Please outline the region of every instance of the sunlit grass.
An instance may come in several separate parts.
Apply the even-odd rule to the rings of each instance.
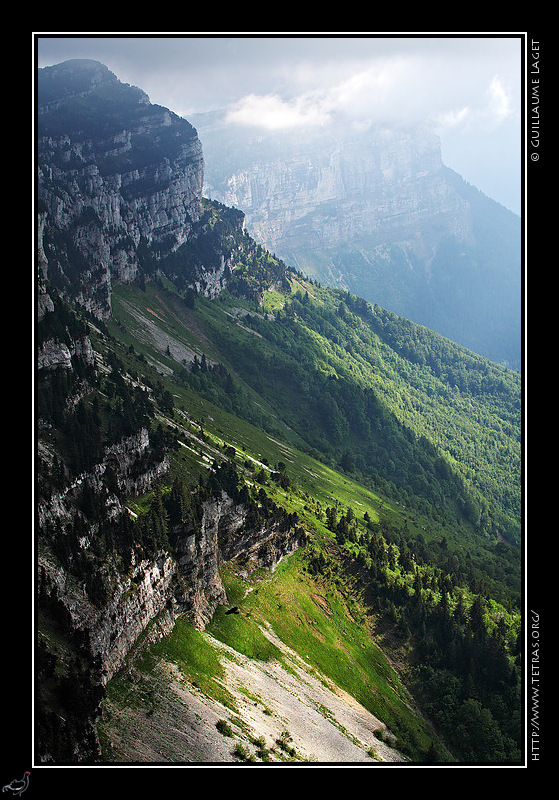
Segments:
[[[353,595],[349,586],[319,577],[315,579],[305,572],[305,555],[299,551],[280,563],[273,574],[264,573],[251,579],[242,579],[230,565],[222,574],[230,602],[238,606],[238,614],[226,614],[225,606],[218,609],[207,631],[245,656],[262,660],[277,658],[289,671],[295,669],[295,663],[267,639],[265,632],[269,627],[278,638],[298,655],[307,670],[326,680],[330,688],[334,684],[349,694],[396,732],[426,747],[429,739],[420,717],[409,707],[409,697],[398,676],[371,637],[365,612],[357,596]]]

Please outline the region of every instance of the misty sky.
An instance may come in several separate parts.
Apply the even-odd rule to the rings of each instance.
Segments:
[[[288,131],[294,127],[324,125],[334,115],[364,124],[370,122],[427,124],[441,136],[443,162],[491,197],[517,213],[521,210],[521,174],[522,41],[520,34],[372,35],[331,34],[297,34],[154,36],[58,36],[36,34],[38,67],[48,66],[72,58],[92,58],[102,62],[122,81],[142,88],[154,103],[160,104],[187,118],[197,112],[226,108],[231,126],[237,122]]]

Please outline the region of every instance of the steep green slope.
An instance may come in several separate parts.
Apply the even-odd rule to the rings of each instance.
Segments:
[[[254,515],[269,515],[281,510],[289,524],[301,527],[308,536],[307,547],[289,559],[270,583],[254,583],[232,570],[225,576],[229,600],[241,608],[238,617],[219,609],[208,633],[252,659],[271,653],[259,627],[270,625],[282,641],[381,719],[396,738],[398,751],[415,761],[449,758],[436,736],[405,703],[402,707],[370,642],[371,633],[404,664],[403,679],[458,759],[518,760],[519,722],[517,711],[519,550],[483,534],[465,515],[450,493],[437,508],[425,498],[398,486],[399,474],[384,479],[381,460],[377,471],[356,468],[356,457],[373,449],[359,441],[353,418],[347,421],[347,439],[328,447],[332,422],[345,417],[318,413],[307,396],[321,374],[323,394],[331,374],[350,382],[359,398],[366,362],[358,356],[359,337],[345,358],[332,330],[326,338],[307,325],[303,325],[304,295],[266,292],[262,306],[227,294],[214,301],[181,296],[172,283],[161,279],[140,286],[118,287],[113,295],[113,316],[107,325],[88,326],[94,347],[109,370],[97,385],[91,373],[85,378],[100,391],[97,400],[90,393],[75,410],[73,422],[45,434],[50,447],[55,436],[79,470],[99,443],[88,415],[97,412],[105,439],[151,420],[154,451],[170,454],[170,470],[159,490],[125,501],[137,519],[130,530],[118,533],[146,549],[163,545],[180,497],[199,486],[210,493],[222,486],[252,505]],[[402,366],[403,358],[384,342],[373,375],[383,374],[375,408],[388,453],[399,445],[403,486],[415,458],[429,451],[397,418],[412,419],[413,405],[404,403],[403,378],[394,365]],[[87,592],[99,602],[104,591],[93,573],[85,571]],[[53,421],[62,412],[54,394],[41,393]],[[483,753],[474,746],[482,728],[495,744]],[[308,284],[308,290],[328,304],[336,295]],[[325,598],[329,611],[309,612],[317,597]],[[99,539],[95,551],[120,545],[113,538]],[[263,376],[249,365],[251,360],[262,365]],[[332,320],[340,317],[336,296]],[[450,468],[449,492],[457,479]],[[391,410],[384,398],[398,397]],[[357,326],[361,317],[344,313]],[[86,516],[96,512],[83,505]],[[302,338],[308,348],[296,348]],[[294,380],[287,381],[286,364]],[[74,454],[71,442],[81,444]],[[336,469],[339,459],[347,469]],[[374,445],[383,441],[379,431]]]
[[[213,303],[197,297],[195,309],[186,309],[178,296],[169,290],[150,301],[152,286],[143,300],[134,288],[116,294],[116,317],[130,315],[130,292],[151,311],[143,311],[142,326],[153,329],[164,308],[174,317],[165,334],[159,334],[159,352],[168,347],[167,367],[181,383],[248,420],[295,441],[306,450],[386,491],[394,491],[402,503],[426,504],[469,523],[480,532],[518,544],[520,533],[520,414],[521,386],[518,374],[490,362],[421,327],[345,293],[323,289],[291,275],[295,292],[264,294],[264,306],[225,292]],[[195,371],[189,368],[196,354]],[[149,306],[162,303],[160,311]]]
[[[380,428],[378,435],[363,444],[344,417],[339,416],[348,429],[347,438],[337,447],[332,447],[331,422],[315,406],[305,394],[305,384],[336,363],[343,377],[356,359],[331,356],[326,348],[315,350],[323,362],[301,370],[302,348],[289,355],[296,338],[286,339],[286,345],[272,348],[262,332],[266,325],[261,316],[241,314],[249,304],[241,299],[223,296],[214,302],[196,298],[196,310],[188,309],[169,288],[148,286],[144,292],[135,287],[119,288],[113,299],[114,321],[109,324],[131,351],[122,355],[135,373],[139,354],[143,371],[149,366],[169,382],[176,407],[183,409],[199,428],[218,437],[216,441],[233,446],[271,464],[285,462],[297,483],[324,504],[340,490],[340,479],[353,487],[337,498],[342,502],[371,494],[383,497],[384,505],[408,517],[420,517],[419,533],[428,539],[443,538],[455,543],[454,559],[464,573],[481,570],[478,580],[495,585],[495,591],[509,602],[520,602],[520,552],[493,539],[471,516],[467,501],[474,507],[475,488],[470,490],[456,460],[443,458],[427,440],[424,431],[410,432],[380,399],[375,401],[376,419],[369,415],[371,429]],[[497,426],[498,414],[464,413],[471,405],[458,394],[454,406],[437,406],[439,431],[451,442],[459,423],[472,425],[473,435],[483,442],[489,425]],[[405,393],[412,391],[388,364],[377,383],[386,398],[394,397],[407,414],[404,418],[425,421]],[[430,470],[435,500],[410,488],[416,469]],[[361,448],[381,452],[375,463],[378,470],[354,468]],[[286,302],[282,294],[266,296],[265,303],[276,304],[276,318],[267,328],[275,333],[283,323],[278,319],[277,304]],[[207,362],[192,373],[181,360],[188,348],[189,358]],[[185,462],[184,476],[200,468],[181,449]],[[481,361],[489,376],[510,373]],[[519,489],[510,478],[515,463],[511,464],[506,485],[518,497]],[[356,380],[350,399],[357,407],[360,385]],[[504,590],[498,584],[510,570],[509,562],[515,566]],[[485,471],[490,475],[501,466],[489,464]],[[288,321],[286,338],[292,333],[292,321]],[[425,480],[413,485],[431,489]],[[395,471],[398,457],[403,477]],[[322,453],[312,445],[316,443],[324,445]],[[497,566],[504,553],[506,566]],[[318,388],[325,394],[324,378]],[[290,372],[282,365],[287,360]]]
[[[115,294],[113,327],[126,342],[122,357],[154,365],[173,395],[166,415],[182,446],[174,453],[173,472],[187,482],[206,471],[217,455],[233,457],[243,478],[292,515],[311,535],[301,566],[329,587],[344,585],[347,596],[361,598],[365,615],[374,611],[397,636],[415,692],[457,752],[479,758],[463,730],[485,725],[493,731],[495,760],[513,760],[519,725],[514,688],[519,627],[520,551],[487,534],[505,530],[513,539],[519,490],[512,480],[518,452],[515,419],[518,409],[518,377],[377,308],[356,315],[348,309],[353,300],[296,279],[309,295],[268,292],[261,306],[227,294],[212,303],[197,296],[194,309],[186,307],[170,285],[120,288]],[[376,389],[375,402],[367,407],[369,440],[363,443],[364,420],[317,410],[331,384],[350,384],[354,409],[368,385]],[[259,606],[249,613],[272,624],[293,648],[312,649],[302,630],[277,604],[277,613]],[[247,628],[240,639],[231,627],[239,621],[217,615],[214,630],[240,650],[259,638]],[[334,649],[327,648],[316,663],[332,680],[340,681]],[[373,313],[388,330],[368,352],[363,343],[365,330],[375,342]],[[452,742],[454,712],[464,717],[461,739]],[[504,707],[488,710],[478,698],[501,696]],[[430,746],[422,740],[408,747],[413,760]],[[404,742],[414,727],[396,720],[395,727]],[[304,313],[314,294],[315,317],[311,328]],[[342,315],[348,346],[342,349],[338,340]],[[475,440],[475,471],[465,458]],[[368,464],[362,454],[374,453],[379,447],[382,456]],[[319,322],[332,324],[327,336],[317,332]],[[355,684],[340,683],[348,692],[360,694]],[[475,681],[475,704],[465,687]],[[423,481],[415,482],[414,465],[423,471]],[[336,443],[335,424],[347,426]],[[437,449],[426,437],[434,432],[439,436]],[[504,485],[513,500],[499,498]],[[508,468],[498,465],[507,451]],[[431,364],[417,366],[422,354]],[[312,642],[321,633],[311,628]],[[451,702],[453,713],[442,710]],[[323,315],[315,310],[323,302]]]

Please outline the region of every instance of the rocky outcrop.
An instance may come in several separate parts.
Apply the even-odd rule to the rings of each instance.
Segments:
[[[200,216],[204,165],[201,145],[194,128],[186,121],[164,108],[151,104],[143,91],[119,82],[107,68],[95,61],[77,60],[39,70],[38,89],[38,158],[39,266],[43,273],[66,297],[70,297],[99,318],[106,318],[110,312],[111,281],[132,281],[138,274],[187,242]]]
[[[104,478],[108,468],[113,469],[119,489],[131,495],[138,495],[152,487],[155,481],[168,470],[169,463],[167,455],[155,463],[147,457],[150,449],[150,442],[147,429],[143,428],[135,434],[105,448],[104,459],[90,471],[77,475],[61,490],[52,494],[47,498],[40,498],[37,503],[37,516],[40,536],[47,528],[59,523],[74,525],[84,490],[93,492],[103,497],[107,518],[111,519],[122,510],[118,498],[106,490]],[[48,461],[48,453],[44,453],[44,446],[40,449],[39,457]]]
[[[197,629],[203,630],[211,620],[218,605],[229,603],[219,572],[223,561],[238,560],[244,570],[250,572],[262,567],[273,570],[279,561],[304,543],[305,535],[301,529],[283,529],[275,522],[253,529],[245,529],[247,510],[223,492],[220,497],[204,502],[201,525],[195,530],[178,527],[174,533],[176,544],[172,553],[162,549],[151,558],[136,559],[133,554],[130,568],[123,574],[111,560],[98,568],[106,590],[107,600],[100,605],[92,602],[83,583],[75,580],[43,542],[40,547],[38,561],[42,596],[64,608],[70,630],[81,633],[87,642],[90,655],[102,664],[102,681],[106,682],[122,667],[130,653],[140,651],[148,644],[170,632],[177,617],[184,614]],[[69,497],[56,496],[48,508],[41,509],[40,518],[43,525],[48,521],[68,519]],[[85,538],[80,546],[87,550],[91,543]]]
[[[276,519],[272,516],[266,524],[255,529],[243,527],[242,518],[235,524],[226,526],[227,533],[220,538],[221,548],[224,560],[228,561],[233,560],[237,563],[242,574],[249,575],[261,568],[273,571],[282,559],[304,545],[306,538],[305,532],[295,525],[286,524],[285,517],[281,516]],[[233,509],[232,520],[239,513],[238,509]]]
[[[219,576],[219,567],[223,562],[236,561],[243,574],[249,574],[262,567],[273,571],[281,559],[293,552],[305,543],[305,535],[303,530],[271,518],[265,524],[254,527],[247,524],[247,509],[241,504],[236,503],[223,491],[220,497],[204,503],[202,520],[199,530],[190,533],[181,539],[177,554],[180,575],[186,587],[183,602],[195,627],[202,629],[210,622],[217,605],[227,603],[227,597]]]
[[[39,582],[45,608],[55,604],[64,609],[67,630],[74,635],[79,634],[87,646],[88,655],[101,665],[100,681],[105,684],[123,664],[130,651],[139,644],[139,639],[152,622],[156,621],[154,632],[146,639],[147,643],[170,631],[175,619],[170,588],[176,576],[176,564],[167,552],[160,552],[153,560],[143,560],[132,564],[129,576],[120,574],[110,562],[103,569],[103,579],[108,591],[108,601],[100,607],[92,602],[83,585],[76,581],[47,548],[41,546],[38,557]]]
[[[244,523],[246,515],[245,509],[235,504],[223,491],[221,497],[204,503],[202,520],[199,529],[181,537],[177,555],[179,567],[186,586],[185,601],[188,608],[190,617],[195,627],[203,629],[211,619],[217,605],[227,603],[227,597],[219,575],[219,567],[224,559],[222,552],[222,543],[230,536],[235,536]]]
[[[51,370],[61,367],[68,369],[72,369],[72,357],[76,356],[82,360],[85,364],[92,365],[94,361],[93,349],[89,338],[85,336],[75,341],[69,345],[53,338],[42,344],[38,351],[37,366],[37,370]]]
[[[147,428],[142,428],[135,434],[115,444],[108,446],[105,451],[104,467],[113,467],[117,477],[118,486],[121,491],[129,495],[139,495],[151,488],[159,478],[167,472],[169,467],[169,458],[167,454],[159,461],[150,464],[149,458],[144,465],[145,456],[149,452],[150,442]]]

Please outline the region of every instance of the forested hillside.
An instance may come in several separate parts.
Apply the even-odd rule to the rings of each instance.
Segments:
[[[399,489],[403,502],[409,497],[422,498],[439,507],[454,508],[482,531],[518,544],[520,529],[520,375],[474,354],[425,328],[345,292],[323,288],[293,272],[282,272],[282,264],[261,250],[248,264],[239,266],[229,287],[231,298],[225,292],[217,302],[218,313],[200,299],[196,304],[211,341],[219,342],[219,358],[269,403],[315,452],[328,456],[333,463]],[[219,391],[219,375],[212,373],[201,378],[196,370],[195,382]],[[285,286],[288,276],[294,290],[287,293],[263,291],[266,286]],[[245,401],[236,403],[235,410],[245,415],[256,412]],[[188,382],[190,370],[175,372]],[[231,314],[243,325],[230,326]],[[262,308],[255,298],[264,297]],[[235,383],[228,377],[229,389]]]

